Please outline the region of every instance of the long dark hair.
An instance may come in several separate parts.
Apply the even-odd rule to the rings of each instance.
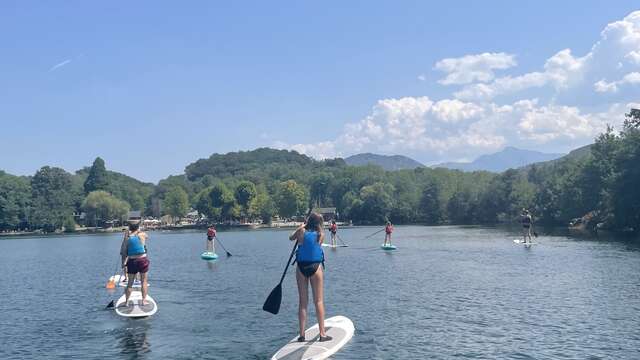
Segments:
[[[129,223],[129,230],[130,232],[134,232],[138,231],[140,226],[140,222],[134,221],[133,221]]]
[[[311,213],[309,216],[305,225],[305,230],[310,231],[315,231],[319,233],[323,232],[322,231],[322,227],[324,220],[321,215],[320,215],[316,213]]]

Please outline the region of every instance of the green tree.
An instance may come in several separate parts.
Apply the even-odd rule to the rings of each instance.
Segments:
[[[184,191],[182,187],[176,186],[169,190],[165,195],[163,203],[163,207],[166,213],[174,218],[178,219],[184,217],[189,210],[189,199],[188,194]]]
[[[108,176],[104,160],[99,157],[97,157],[94,161],[91,167],[87,178],[84,184],[84,188],[85,194],[98,190],[107,190],[108,185]]]
[[[307,195],[304,188],[294,180],[289,180],[281,183],[278,189],[276,201],[279,215],[285,218],[290,218],[303,212],[307,207]]]
[[[439,186],[434,182],[426,185],[422,192],[420,203],[420,211],[422,215],[422,219],[426,224],[433,225],[439,224],[442,220],[442,211],[440,197],[441,195]]]
[[[611,211],[613,214],[613,220],[612,224],[616,229],[632,230],[636,232],[640,232],[640,111],[636,109],[632,109],[632,113],[627,117],[631,119],[631,114],[636,114],[632,121],[627,119],[624,129],[621,134],[618,143],[619,147],[615,154],[614,170],[614,174],[609,182],[610,186],[609,194]]]
[[[209,192],[210,203],[213,210],[214,215],[219,214],[218,217],[214,217],[213,220],[218,220],[216,221],[233,218],[234,213],[235,199],[232,192],[228,188],[224,183],[218,182],[212,186]]]
[[[263,223],[267,224],[271,224],[272,218],[277,214],[277,210],[273,200],[269,195],[264,187],[257,187],[257,194],[255,200],[251,204],[250,213],[252,217],[261,219]]]
[[[240,207],[241,216],[250,216],[250,208],[251,204],[255,199],[257,195],[257,192],[255,184],[249,181],[242,181],[235,187],[235,198],[237,203]]]
[[[381,223],[387,220],[394,205],[393,197],[394,188],[391,184],[380,182],[373,183],[375,184],[362,187],[359,194],[360,203],[352,203],[352,211],[356,210],[360,221]]]
[[[72,233],[76,231],[76,223],[73,216],[68,216],[64,221],[63,225],[64,229],[64,231],[68,233]]]
[[[41,228],[47,231],[52,231],[62,227],[66,218],[73,215],[75,200],[77,194],[74,193],[71,175],[59,168],[45,166],[38,170],[31,181],[32,202],[32,213],[30,221],[33,226],[37,228]]]
[[[85,213],[88,224],[95,226],[104,226],[105,223],[109,221],[124,221],[127,219],[130,208],[128,203],[117,198],[105,191],[98,190],[88,194],[83,203],[82,208]]]
[[[447,217],[452,224],[470,224],[474,222],[473,214],[475,210],[472,195],[469,190],[464,190],[454,193],[447,204]]]
[[[333,177],[330,173],[322,172],[312,177],[310,184],[310,198],[313,203],[317,206],[321,206],[326,204],[329,195],[331,191],[330,187]]]
[[[27,178],[10,175],[0,171],[0,230],[13,230],[27,225],[28,215],[31,204],[31,192],[29,180]]]

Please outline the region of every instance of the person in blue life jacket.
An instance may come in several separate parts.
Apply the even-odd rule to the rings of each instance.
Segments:
[[[127,256],[122,264],[126,269],[128,277],[127,286],[125,292],[125,304],[130,305],[129,301],[132,291],[133,284],[138,274],[141,282],[142,301],[141,305],[149,304],[146,300],[147,292],[147,277],[150,263],[147,256],[147,251],[146,242],[148,238],[147,234],[141,231],[139,222],[129,222],[129,231],[126,235],[123,241],[123,247]]]
[[[296,253],[296,261],[297,265],[296,276],[299,295],[299,326],[300,334],[298,341],[302,342],[305,341],[305,328],[307,317],[308,295],[308,287],[310,282],[312,288],[315,308],[319,326],[320,342],[332,340],[332,337],[326,335],[324,324],[324,319],[325,311],[323,301],[323,279],[324,271],[323,267],[324,259],[324,254],[321,246],[324,240],[323,219],[319,214],[311,213],[307,219],[306,223],[297,228],[291,235],[289,239],[298,243],[298,249]]]

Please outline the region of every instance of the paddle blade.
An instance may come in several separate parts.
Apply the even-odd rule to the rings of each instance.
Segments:
[[[533,233],[534,237],[538,238],[536,237],[538,237],[538,233],[534,231]]]
[[[227,257],[231,257],[233,255],[227,251],[226,252]]]
[[[280,308],[282,297],[282,287],[279,283],[272,291],[269,295],[265,302],[263,306],[263,310],[270,313],[274,314],[278,314]]]
[[[106,307],[107,309],[112,308],[115,306],[114,301],[115,300],[111,300],[110,302]]]
[[[106,288],[109,289],[115,289],[115,282],[113,280],[109,280],[106,285]]]

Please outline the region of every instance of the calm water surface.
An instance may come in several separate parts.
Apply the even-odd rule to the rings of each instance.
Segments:
[[[640,247],[632,242],[541,236],[538,244],[528,248],[512,243],[516,235],[508,230],[464,227],[397,227],[394,236],[398,251],[389,254],[378,249],[381,239],[362,239],[376,228],[342,229],[340,235],[351,247],[325,251],[327,262],[325,300],[328,316],[345,315],[353,320],[357,329],[354,338],[334,359],[640,359]],[[297,333],[297,295],[293,271],[286,277],[281,312],[276,316],[261,311],[262,303],[278,280],[291,248],[286,231],[221,231],[220,238],[233,256],[209,264],[198,257],[206,242],[202,233],[150,233],[150,293],[160,307],[156,316],[141,320],[123,319],[104,307],[121,293],[109,294],[104,285],[119,261],[120,234],[104,235],[0,239],[0,272],[4,275],[0,285],[0,358],[157,359],[267,359]]]

